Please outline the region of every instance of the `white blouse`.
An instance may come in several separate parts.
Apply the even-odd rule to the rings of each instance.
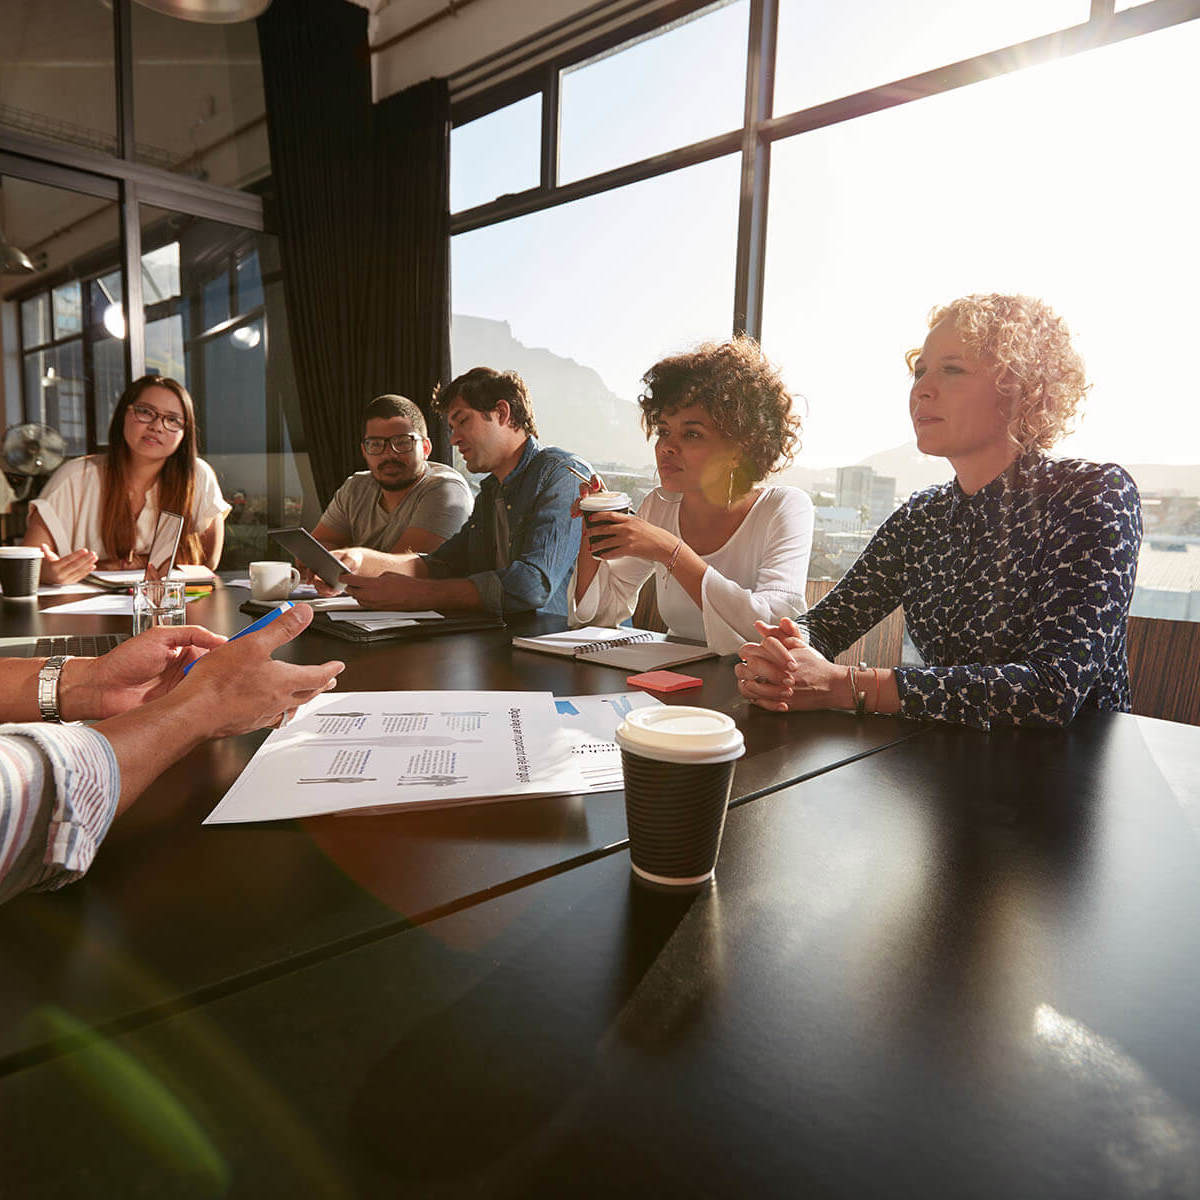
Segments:
[[[32,506],[45,524],[54,540],[57,554],[64,555],[82,548],[91,549],[101,560],[113,554],[103,543],[101,529],[104,457],[96,455],[70,460],[58,468]],[[214,471],[204,460],[197,458],[194,482],[193,529],[202,534],[216,517],[223,519],[232,507],[224,499]],[[159,513],[157,481],[147,494],[144,506],[136,522],[133,554],[147,554],[151,547]]]
[[[600,561],[597,573],[582,598],[576,603],[574,576],[569,587],[569,620],[573,627],[589,625],[618,626],[632,615],[640,588],[651,573],[655,574],[658,610],[673,635],[704,642],[720,654],[734,653],[744,642],[760,640],[753,623],[758,619],[775,624],[783,616],[795,617],[806,611],[805,590],[814,526],[813,504],[805,492],[786,485],[766,486],[740,526],[718,550],[700,557],[709,565],[702,582],[702,610],[679,583],[666,573],[665,565],[633,556]],[[646,497],[636,514],[642,519],[679,537],[680,495],[657,489]]]

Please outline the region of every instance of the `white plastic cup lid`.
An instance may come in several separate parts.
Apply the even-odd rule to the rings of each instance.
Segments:
[[[43,552],[39,547],[17,546],[0,547],[0,557],[15,559],[30,559],[43,557]]]
[[[731,718],[723,713],[699,707],[670,705],[633,710],[628,713],[616,731],[617,742],[625,750],[651,759],[682,763],[716,763],[736,759],[744,753],[744,738]]]
[[[595,492],[580,499],[579,506],[581,511],[593,512],[616,511],[631,508],[631,501],[627,494],[620,492]]]

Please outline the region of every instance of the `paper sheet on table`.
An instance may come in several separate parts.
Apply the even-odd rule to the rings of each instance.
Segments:
[[[289,599],[308,601],[317,596],[316,587],[310,584],[300,584],[289,593]],[[229,580],[224,585],[229,588],[240,588],[248,590],[252,587],[248,577]]]
[[[99,585],[87,583],[81,581],[73,584],[61,585],[40,584],[38,590],[38,596],[46,596],[76,594],[92,594],[104,591]]]
[[[305,704],[285,728],[273,731],[204,824],[275,820],[341,812],[435,808],[530,796],[580,793],[587,790],[550,692],[329,692]]]
[[[620,751],[615,739],[616,728],[628,711],[648,707],[662,707],[661,702],[643,692],[631,692],[555,698],[559,718],[571,741],[572,754],[579,765],[590,792],[617,790],[623,787],[623,774]]]
[[[99,595],[90,596],[83,599],[46,607],[42,611],[46,613],[104,615],[132,615],[133,596],[127,594],[107,592]]]
[[[414,612],[359,611],[351,612],[329,612],[329,620],[350,624],[365,631],[382,630],[412,626],[431,621],[445,619],[443,614],[431,611]]]

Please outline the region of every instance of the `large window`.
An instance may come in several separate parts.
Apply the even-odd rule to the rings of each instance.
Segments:
[[[0,125],[21,133],[110,153],[116,150],[116,93],[114,73],[114,29],[111,5],[89,0],[4,0],[0,5]]]
[[[0,143],[5,174],[0,183],[0,235],[14,272],[0,275],[0,398],[8,421],[39,421],[59,429],[72,456],[104,450],[113,409],[132,371],[163,373],[186,383],[196,403],[200,453],[211,462],[232,505],[222,566],[236,568],[269,554],[266,527],[315,518],[315,499],[301,487],[303,445],[295,405],[276,239],[262,232],[262,206],[254,194],[268,164],[260,62],[254,22],[213,26],[163,16],[129,0],[16,0],[0,7]],[[131,116],[132,137],[117,137],[116,112]],[[6,537],[21,536],[20,511],[6,524]],[[33,270],[10,251],[9,246],[25,252]],[[118,79],[117,58],[131,67]],[[140,202],[152,196],[161,209]]]
[[[270,170],[261,66],[254,23],[210,24],[173,18],[134,3],[130,11],[132,27],[134,116],[138,159],[163,168],[214,183],[240,188],[261,178]]]
[[[27,419],[54,427],[63,435],[70,455],[85,453],[101,429],[107,429],[107,408],[93,404],[95,396],[105,397],[124,388],[123,360],[108,351],[113,339],[105,324],[124,330],[119,277],[103,271],[102,263],[114,261],[118,217],[114,205],[41,184],[5,176],[0,187],[0,230],[42,270],[43,283],[31,285],[19,274],[0,276],[0,300],[8,300],[19,315],[16,344],[5,346],[5,358],[13,364],[20,360],[21,411]],[[6,371],[16,388],[17,371]]]
[[[569,182],[735,129],[743,123],[745,56],[749,0],[722,4],[637,42],[572,66],[561,73],[560,182]]]
[[[971,291],[1018,291],[1042,296],[1069,320],[1093,381],[1084,419],[1056,453],[1121,462],[1140,483],[1146,527],[1134,613],[1200,620],[1200,386],[1178,356],[1200,322],[1200,229],[1194,217],[1200,174],[1190,147],[1200,46],[1200,5],[1119,2],[1113,14],[1087,0],[891,4],[860,0],[841,5],[783,0],[754,9],[778,17],[775,68],[757,57],[766,40],[743,4],[710,5],[659,34],[567,53],[558,64],[560,91],[539,93],[542,126],[512,132],[514,154],[553,145],[555,170],[512,200],[456,219],[453,245],[454,367],[533,365],[538,354],[557,358],[627,405],[637,397],[639,374],[661,353],[731,332],[731,322],[761,339],[805,409],[804,448],[784,479],[809,489],[819,507],[813,577],[838,578],[882,521],[914,488],[950,477],[949,464],[918,454],[907,418],[904,351],[922,340],[930,307]],[[571,448],[598,461],[618,459],[636,476],[645,445],[627,445],[615,426],[598,436],[566,390],[534,389],[541,424],[569,433]],[[757,121],[743,158],[721,134],[741,128],[744,111]],[[773,111],[760,105],[761,80],[774,78]],[[454,162],[456,176],[469,178],[473,162]],[[710,246],[706,265],[689,256],[700,245]],[[925,72],[916,85],[894,83]]]
[[[529,386],[542,439],[578,452],[604,468],[609,482],[618,474],[640,496],[652,486],[653,456],[639,424],[639,378],[659,358],[702,340],[728,324],[728,301],[733,281],[739,160],[731,156],[569,205],[459,236],[453,243],[453,298],[452,351],[455,374],[480,364],[519,371]]]

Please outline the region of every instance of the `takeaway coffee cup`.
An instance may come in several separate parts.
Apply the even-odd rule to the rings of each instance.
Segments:
[[[249,567],[252,599],[260,601],[276,601],[287,600],[300,581],[299,571],[284,562],[268,560],[264,561],[252,562]]]
[[[598,543],[603,548],[604,525],[608,523],[605,519],[605,513],[630,513],[632,508],[629,496],[623,492],[600,491],[586,495],[579,500],[579,509],[583,514],[589,540],[589,550]]]
[[[713,877],[724,824],[735,763],[744,752],[744,740],[731,718],[716,711],[690,706],[663,706],[630,711],[615,732],[622,758],[632,868],[638,879],[666,888],[693,888],[707,883]]]
[[[0,590],[6,598],[21,598],[36,597],[43,558],[42,549],[34,547],[15,546],[11,547],[0,547]]]

